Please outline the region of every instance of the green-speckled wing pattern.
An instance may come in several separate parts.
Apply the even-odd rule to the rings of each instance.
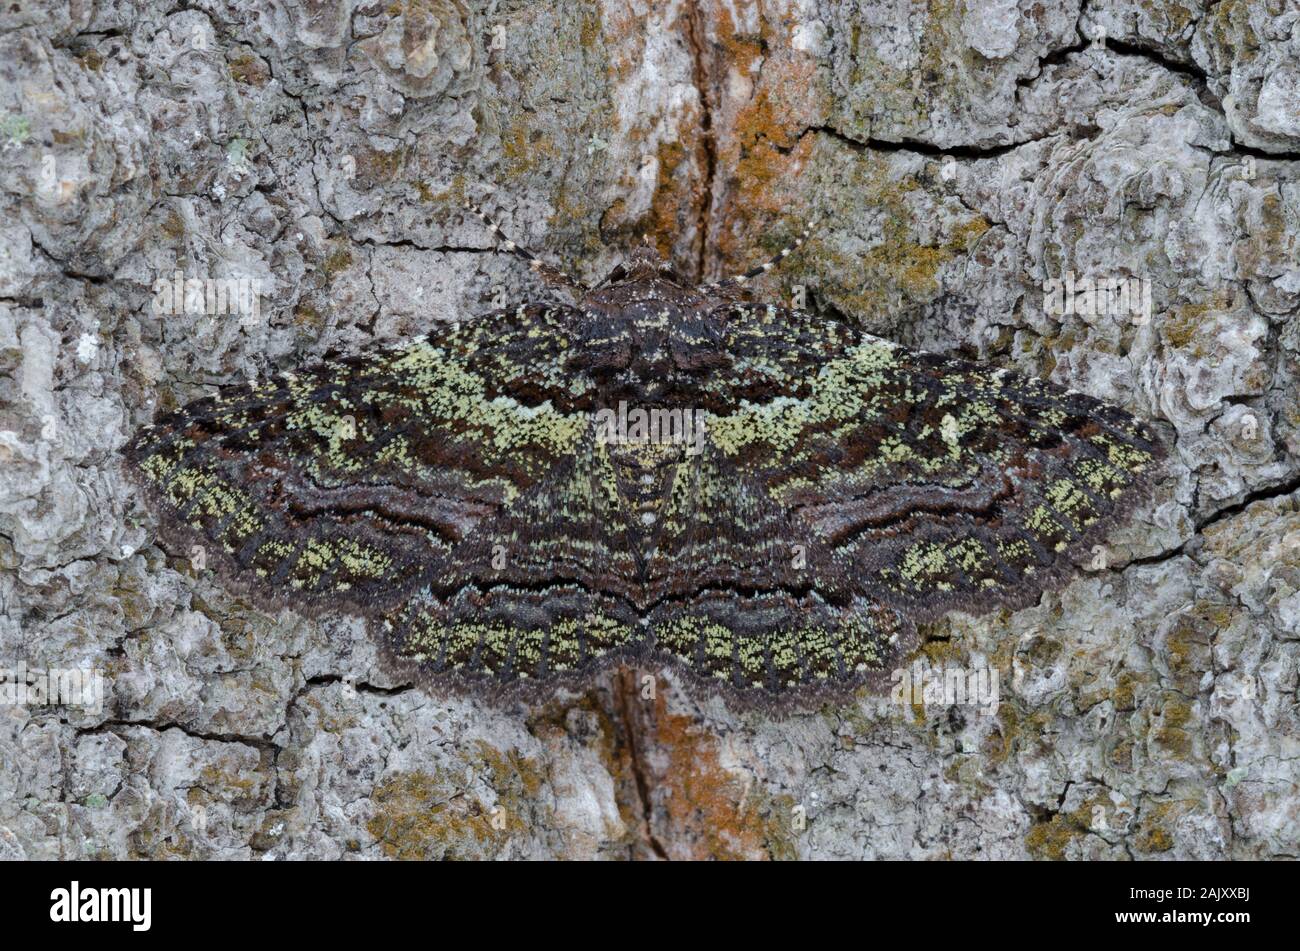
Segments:
[[[1123,411],[1088,396],[995,368],[908,349],[862,334],[806,377],[796,396],[752,403],[709,423],[711,440],[743,482],[789,519],[785,547],[805,546],[818,591],[841,600],[861,591],[921,622],[953,609],[980,611],[996,606],[1019,607],[1035,599],[1042,588],[1069,571],[1071,560],[1100,538],[1148,480],[1162,452],[1151,430]],[[766,307],[761,318],[754,309],[733,330],[734,351],[758,347],[774,325],[807,335],[819,332],[808,316]]]
[[[1003,370],[907,350],[838,322],[687,287],[666,272],[642,267],[592,293],[574,307],[523,306],[397,348],[326,363],[251,387],[228,388],[140,431],[126,454],[160,511],[165,533],[212,548],[215,565],[261,601],[306,609],[337,608],[368,616],[389,657],[427,682],[510,693],[547,691],[614,662],[657,659],[746,701],[785,700],[883,682],[915,640],[916,624],[950,611],[1023,606],[1060,581],[1134,502],[1155,469],[1161,451],[1151,430],[1118,408]],[[699,439],[610,438],[596,423],[602,411],[626,406],[691,412],[700,420]]]
[[[463,554],[482,537],[479,530],[569,463],[587,433],[584,419],[542,406],[525,405],[492,384],[495,379],[518,376],[517,366],[553,364],[567,313],[563,308],[534,307],[492,315],[468,327],[436,332],[412,345],[324,363],[254,385],[231,386],[141,430],[125,451],[129,463],[164,515],[162,527],[180,540],[199,544],[215,563],[265,600],[309,610],[337,607],[369,613],[399,605],[436,576],[449,585],[463,584],[477,569]],[[546,328],[545,334],[499,336],[503,323]]]

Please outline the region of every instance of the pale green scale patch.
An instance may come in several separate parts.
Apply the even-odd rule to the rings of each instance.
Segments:
[[[1132,473],[1140,472],[1149,466],[1153,460],[1153,454],[1116,440],[1107,434],[1103,433],[1090,438],[1090,442],[1104,449],[1111,464],[1125,471]],[[1117,496],[1119,492],[1112,492],[1112,497]]]
[[[296,588],[300,588],[314,586],[331,565],[335,556],[335,549],[331,544],[312,537],[303,547],[293,568],[293,576],[289,583]]]
[[[240,511],[232,518],[223,531],[222,538],[227,540],[224,546],[228,552],[233,553],[237,544],[259,532],[266,525],[259,513],[250,505]]]
[[[285,374],[282,378],[289,392],[291,401],[295,403],[306,402],[315,390],[318,384],[316,380],[311,377],[301,377],[296,373],[290,372]]]
[[[303,547],[294,565],[290,583],[298,588],[313,587],[329,572],[346,573],[346,578],[336,584],[336,589],[346,591],[352,587],[351,579],[361,578],[380,579],[386,575],[392,564],[391,559],[380,551],[347,538],[326,540],[311,538]],[[279,557],[288,557],[292,550],[278,552]],[[267,552],[268,546],[264,545],[261,550]]]
[[[969,575],[977,572],[989,562],[990,557],[982,542],[974,538],[966,538],[952,544],[948,548],[948,558]]]
[[[441,648],[445,632],[444,627],[422,611],[418,611],[408,624],[402,650],[405,655],[423,660],[429,657],[436,657]]]
[[[706,481],[690,461],[674,465],[669,481],[668,496],[663,506],[661,519],[666,530],[674,533],[684,530],[690,522],[693,516],[692,510],[693,486],[696,479]]]
[[[861,673],[879,666],[879,647],[875,630],[865,619],[853,614],[845,620],[838,630],[840,652],[846,664],[852,664],[853,671]]]
[[[1052,537],[1063,533],[1065,529],[1053,512],[1048,506],[1040,504],[1033,511],[1025,521],[1025,526],[1040,540],[1047,541]],[[1054,547],[1057,552],[1065,550],[1068,546],[1065,541],[1058,541]]]
[[[975,431],[986,426],[995,426],[1002,422],[1002,417],[994,404],[982,399],[970,401],[962,412],[960,422],[960,432],[963,434]]]
[[[215,522],[251,506],[251,500],[243,491],[227,484],[216,474],[203,468],[179,469],[169,483],[167,490],[170,498],[178,508],[192,504],[191,518],[205,516]],[[201,522],[192,522],[195,528],[202,527]]]
[[[730,659],[733,652],[733,632],[720,625],[711,623],[703,628],[704,646],[704,653],[706,658],[719,659]]]
[[[241,410],[214,414],[214,420],[224,431],[240,431],[249,427],[253,422],[246,409]]]
[[[1006,381],[1011,371],[1004,369],[991,370],[993,371],[982,370],[968,374],[965,378],[966,385],[973,392],[982,392],[992,394],[999,394],[1006,389]]]
[[[655,632],[658,643],[679,657],[690,661],[694,659],[695,648],[701,633],[701,623],[699,619],[690,617],[678,617],[660,625]]]
[[[330,567],[335,556],[335,550],[332,544],[314,538],[308,540],[299,559],[299,565],[304,565],[310,570],[318,573]]]
[[[1033,551],[1030,545],[1023,539],[1014,539],[1014,540],[998,542],[998,551],[1001,558],[1009,564],[1013,564],[1033,558]]]
[[[787,479],[778,485],[771,495],[776,501],[781,502],[805,490],[815,488],[820,484],[816,481],[805,476],[795,476]]]
[[[582,456],[562,494],[575,502],[575,512],[587,511],[593,506],[610,512],[619,508],[620,498],[616,469],[607,444],[597,441],[589,455]],[[590,466],[584,464],[584,460],[590,458]]]
[[[801,630],[798,636],[805,660],[807,672],[817,679],[825,679],[835,672],[839,655],[835,637],[823,627],[809,627]]]
[[[268,539],[258,547],[254,560],[258,562],[265,562],[273,564],[279,563],[292,556],[296,550],[295,544],[279,539]],[[256,571],[260,577],[267,577],[270,573],[266,567],[259,566]]]
[[[320,458],[311,460],[312,470],[320,475],[326,472],[360,472],[368,465],[369,459],[355,457],[346,452],[343,446],[344,441],[353,441],[358,437],[357,422],[354,416],[309,401],[285,417],[285,429],[310,432],[325,442]]]
[[[447,625],[440,627],[441,639],[445,645],[445,652],[448,659],[454,659],[451,665],[453,669],[463,669],[472,657],[473,648],[478,644],[484,633],[482,624],[461,624]]]
[[[738,639],[737,649],[739,666],[743,677],[756,687],[762,687],[765,662],[764,644],[761,639],[751,637]]]
[[[704,656],[700,673],[704,673],[712,669],[712,676],[722,680],[730,679],[733,654],[738,646],[740,652],[742,668],[761,680],[762,661],[760,644],[747,650],[744,638],[737,646],[736,636],[731,630],[705,617],[683,616],[669,620],[654,632],[658,643],[693,666],[697,666],[696,649],[702,643]],[[756,667],[755,662],[754,649],[759,650]]]
[[[1124,474],[1107,463],[1097,459],[1086,459],[1077,464],[1076,473],[1095,494],[1104,494],[1108,489],[1114,489],[1113,494],[1118,494],[1121,490],[1115,487],[1126,482]]]
[[[408,438],[402,435],[398,435],[390,440],[375,456],[375,461],[381,465],[390,465],[403,470],[410,471],[414,465],[414,461],[411,455],[411,444]]]
[[[941,408],[945,406],[959,404],[963,400],[963,395],[956,389],[949,385],[945,385],[934,399],[933,404],[936,408]]]
[[[889,463],[904,463],[916,460],[916,455],[912,447],[899,436],[890,436],[881,442],[878,454],[880,459]]]
[[[482,638],[480,657],[485,668],[493,672],[499,672],[504,670],[509,661],[511,645],[515,639],[516,632],[499,624],[485,626]]]
[[[1042,413],[1040,418],[1048,427],[1055,428],[1059,428],[1068,420],[1068,414],[1059,409],[1053,408]]]
[[[577,621],[570,619],[563,619],[553,624],[546,634],[548,666],[554,671],[561,672],[573,670],[581,655],[580,629]]]
[[[586,636],[590,653],[595,657],[602,657],[611,650],[626,644],[633,634],[630,627],[602,613],[593,613],[582,619],[581,628]]]
[[[771,657],[773,667],[783,679],[784,686],[795,687],[799,681],[800,674],[799,635],[792,630],[780,630],[771,634]]]
[[[1078,485],[1068,479],[1060,479],[1050,484],[1044,494],[1048,501],[1056,511],[1071,521],[1076,529],[1081,530],[1092,524],[1097,520],[1092,511],[1092,502]]]
[[[750,444],[764,442],[778,452],[789,452],[801,434],[814,418],[811,401],[782,396],[762,405],[742,402],[740,410],[728,415],[720,415],[713,420],[708,432],[714,444],[726,454],[734,456]]]
[[[730,457],[753,443],[764,443],[780,454],[790,452],[807,427],[831,420],[859,420],[863,417],[867,394],[885,384],[888,371],[896,365],[892,345],[870,338],[839,359],[831,361],[822,367],[813,381],[811,394],[805,399],[781,396],[761,405],[744,401],[737,412],[710,418],[709,433],[715,445]]]
[[[246,493],[227,484],[214,477],[210,477],[209,484],[195,511],[208,516],[214,521],[219,521],[246,511],[251,507],[251,501]]]
[[[482,378],[464,368],[463,362],[420,340],[392,363],[392,372],[405,378],[421,396],[420,405],[411,407],[428,413],[433,419],[456,419],[481,433],[485,442],[500,452],[538,448],[553,456],[572,454],[585,432],[588,423],[582,415],[557,413],[548,401],[534,407],[529,407],[502,395],[488,401]]]
[[[141,464],[140,468],[154,485],[163,485],[168,482],[178,463],[174,457],[161,453],[147,456]]]
[[[919,585],[929,579],[943,576],[955,568],[974,575],[989,559],[988,553],[978,539],[964,538],[951,544],[942,544],[935,542],[921,542],[907,549],[898,568],[901,577],[913,585]],[[937,582],[935,587],[941,591],[952,590],[952,582]]]
[[[905,551],[898,571],[904,579],[915,584],[925,577],[943,574],[947,568],[948,555],[942,545],[930,542],[926,542],[912,545]]]
[[[379,579],[387,575],[392,566],[392,559],[382,551],[347,538],[338,541],[337,557],[342,566],[351,576],[356,577]]]

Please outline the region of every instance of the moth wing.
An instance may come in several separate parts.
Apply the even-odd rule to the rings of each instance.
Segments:
[[[460,569],[456,549],[573,454],[586,432],[587,418],[511,388],[538,366],[563,367],[563,327],[574,315],[565,309],[531,306],[490,315],[461,329],[432,334],[409,345],[333,361],[251,385],[228,387],[141,430],[124,451],[129,469],[158,506],[163,537],[183,546],[197,545],[223,575],[264,605],[289,604],[308,611],[338,607],[369,615],[391,608],[436,577],[454,583]],[[580,381],[563,380],[565,398],[579,396]]]
[[[916,641],[915,625],[956,609],[980,613],[997,606],[1022,607],[1071,573],[1075,564],[1141,496],[1163,453],[1153,431],[1120,409],[1041,381],[908,349],[802,314],[768,306],[737,305],[728,329],[738,383],[748,396],[734,409],[709,416],[704,451],[678,465],[647,579],[659,592],[654,620],[656,645],[698,676],[757,700],[881,680]]]
[[[466,539],[452,552],[458,567],[455,578],[434,576],[429,585],[380,620],[380,636],[397,662],[415,666],[417,675],[428,682],[462,685],[517,695],[538,692],[642,652],[648,631],[637,609],[638,571],[608,449],[596,439],[594,425],[549,474],[494,517],[488,530]]]
[[[864,334],[818,367],[796,398],[753,403],[710,423],[710,436],[736,470],[787,516],[791,543],[807,543],[808,582],[831,598],[865,596],[924,622],[954,609],[979,613],[1000,606],[1020,608],[1073,572],[1074,566],[1142,496],[1164,453],[1152,429],[1121,409],[1043,381],[976,364],[911,350]],[[792,314],[790,321],[807,325],[813,318]]]
[[[767,495],[761,483],[709,440],[700,454],[677,463],[661,511],[661,530],[654,536],[645,565],[646,597],[653,605],[647,615],[654,637],[652,648],[707,686],[723,690],[740,703],[759,706],[886,682],[894,658],[912,648],[917,633],[908,615],[858,592],[834,599],[818,587],[819,577],[805,532],[791,522],[790,513]]]

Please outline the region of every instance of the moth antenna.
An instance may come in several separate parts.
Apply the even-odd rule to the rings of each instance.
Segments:
[[[751,280],[771,271],[795,251],[801,248],[814,231],[818,221],[814,217],[791,244],[784,247],[775,255],[766,262],[743,273],[734,275],[719,281],[703,285],[704,289],[715,290],[746,285]]]
[[[579,293],[585,293],[591,290],[589,286],[560,269],[548,264],[530,251],[505,235],[498,223],[473,202],[467,199],[463,207],[478,217],[494,236],[501,241],[500,250],[514,255],[526,261],[531,269],[540,275],[547,284],[565,286]]]

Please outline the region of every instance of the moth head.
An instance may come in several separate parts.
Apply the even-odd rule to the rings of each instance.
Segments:
[[[669,263],[664,260],[657,250],[647,239],[645,243],[634,248],[627,254],[623,261],[611,271],[601,283],[602,287],[622,284],[664,281],[680,286],[683,282]]]

